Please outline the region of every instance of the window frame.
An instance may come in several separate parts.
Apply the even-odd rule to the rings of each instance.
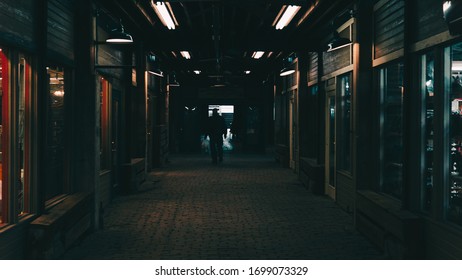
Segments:
[[[403,175],[404,153],[403,151],[405,143],[403,127],[404,115],[404,102],[403,98],[404,80],[404,63],[401,59],[397,59],[379,66],[375,68],[376,78],[376,84],[375,88],[378,100],[378,108],[379,108],[377,117],[378,125],[378,141],[379,145],[378,154],[379,161],[378,166],[378,191],[381,193],[398,200],[402,201],[404,184]],[[393,177],[385,174],[386,170],[386,158],[387,154],[385,145],[388,145],[392,142],[384,140],[389,132],[385,127],[387,119],[386,107],[388,103],[386,99],[389,93],[389,87],[388,83],[389,79],[389,69],[392,67],[401,67],[401,86],[399,87],[401,90],[401,100],[400,104],[401,118],[401,125],[400,142],[402,151],[401,152],[401,162],[394,162],[390,161],[391,165],[392,165],[401,172],[400,185],[400,194],[397,195],[387,191],[385,184],[385,178]]]
[[[47,182],[44,186],[46,190],[43,197],[46,209],[49,209],[64,199],[70,192],[70,185],[69,180],[70,176],[69,164],[70,151],[67,147],[69,146],[71,139],[69,128],[71,124],[71,115],[72,111],[65,106],[71,101],[72,69],[61,63],[53,62],[49,62],[47,68],[47,72],[52,68],[57,70],[51,70],[57,72],[62,72],[63,86],[63,104],[62,114],[64,125],[63,124],[62,140],[63,142],[62,147],[63,151],[62,158],[62,176],[63,176],[61,184],[57,193],[49,196],[48,191],[51,185],[50,181],[51,173],[49,174],[48,172],[50,168],[47,168],[46,180]],[[50,132],[50,124],[52,112],[51,103],[51,89],[50,85],[51,75],[48,80],[48,83],[46,94],[46,126],[45,126],[47,157],[47,161],[51,162],[50,154],[51,154],[49,150],[51,141]],[[49,72],[48,74],[45,76],[49,76]]]
[[[353,151],[353,91],[352,93],[353,87],[353,73],[354,72],[350,71],[337,77],[337,93],[338,107],[337,120],[338,124],[337,131],[337,143],[342,143],[341,145],[337,145],[337,171],[346,173],[351,175],[352,173],[353,159],[352,161]],[[348,77],[349,89],[349,96],[348,100],[350,104],[348,112],[348,123],[349,124],[345,125],[346,114],[345,97],[345,91],[343,87],[343,79]],[[348,148],[342,144],[345,143],[344,139],[348,139]],[[346,153],[348,150],[348,159],[346,159]]]
[[[1,148],[2,152],[2,169],[1,174],[2,186],[0,191],[2,192],[2,207],[0,223],[1,226],[15,224],[32,212],[32,192],[33,172],[31,169],[34,165],[30,162],[33,160],[32,151],[32,140],[33,134],[31,122],[35,107],[33,106],[35,93],[33,85],[34,83],[32,74],[33,68],[33,62],[31,56],[17,51],[14,49],[7,49],[0,47],[2,58],[2,86],[3,90],[2,99],[2,129],[1,138],[2,144]],[[24,114],[21,116],[19,111],[23,105]],[[19,138],[22,138],[22,154]],[[19,127],[22,119],[23,128]]]

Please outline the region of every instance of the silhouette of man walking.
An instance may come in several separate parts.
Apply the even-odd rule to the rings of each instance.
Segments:
[[[212,109],[212,116],[208,120],[208,134],[210,138],[210,147],[212,159],[212,162],[215,164],[223,161],[223,137],[226,138],[227,130],[226,124],[224,118],[218,114],[218,109]]]

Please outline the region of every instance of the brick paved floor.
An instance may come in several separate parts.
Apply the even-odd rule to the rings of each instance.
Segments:
[[[171,157],[171,164],[148,175],[150,180],[135,194],[115,198],[104,214],[104,228],[88,236],[65,255],[64,259],[382,259],[382,254],[354,229],[352,216],[343,211],[330,199],[324,196],[316,196],[303,187],[291,170],[279,167],[272,157],[264,156],[242,156],[226,155],[224,163],[217,166],[210,163],[210,159],[206,155]]]

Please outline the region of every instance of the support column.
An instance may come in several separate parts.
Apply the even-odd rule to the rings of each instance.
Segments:
[[[95,81],[94,64],[94,13],[91,0],[82,0],[75,6],[74,39],[75,71],[74,79],[75,85],[71,98],[70,106],[71,114],[70,127],[72,136],[70,141],[71,157],[68,161],[70,165],[71,175],[71,193],[84,192],[98,194],[99,180],[99,139],[96,135],[97,114],[99,111],[99,103],[97,98]],[[94,209],[94,224],[98,228],[99,204],[99,197],[96,195]]]

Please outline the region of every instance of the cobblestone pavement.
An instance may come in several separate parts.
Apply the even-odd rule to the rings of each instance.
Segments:
[[[207,156],[173,156],[168,166],[150,173],[147,181],[136,194],[116,197],[105,211],[103,229],[89,235],[65,255],[64,259],[251,259],[383,259],[382,254],[368,241],[354,229],[352,216],[339,208],[329,197],[312,195],[297,179],[293,171],[280,167],[270,156],[244,156],[226,155],[224,163],[213,166]]]

